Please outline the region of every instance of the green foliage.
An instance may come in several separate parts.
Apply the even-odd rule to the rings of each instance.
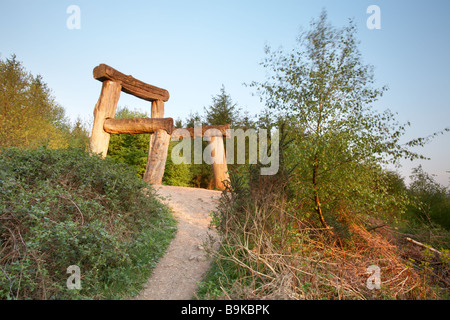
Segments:
[[[30,148],[35,148],[41,146],[46,146],[52,148],[56,148],[67,147],[69,143],[67,133],[68,126],[64,114],[64,110],[61,106],[57,104],[50,90],[40,75],[34,76],[24,68],[21,62],[17,60],[16,56],[12,55],[9,59],[0,59],[0,127],[0,147],[20,146]]]
[[[195,296],[198,300],[214,300],[221,299],[225,293],[229,292],[233,286],[233,284],[243,278],[243,274],[240,272],[239,268],[236,264],[231,261],[219,261],[215,260],[206,274],[204,281],[200,282],[198,289]],[[225,251],[222,247],[220,250],[226,255]]]
[[[111,134],[107,156],[115,159],[130,166],[135,169],[138,175],[142,177],[145,173],[147,162],[149,144],[150,134],[144,134],[132,135],[130,134]],[[121,107],[117,112],[115,118],[120,119],[126,119],[140,117],[148,117],[147,114],[136,111],[132,111],[126,107]]]
[[[191,112],[188,116],[185,122],[186,124],[186,128],[194,128],[196,123],[201,123],[203,124],[202,125],[206,124],[202,122],[202,116],[197,112],[193,113]]]
[[[204,109],[205,115],[205,122],[209,125],[220,125],[229,124],[233,128],[240,120],[240,110],[237,106],[237,104],[232,102],[230,95],[226,93],[224,85],[221,86],[220,94],[212,97],[213,101],[209,107]]]
[[[197,112],[189,115],[185,121],[177,119],[175,125],[178,128],[182,127],[193,128],[197,122],[206,125],[231,124],[232,127],[252,128],[256,125],[247,113],[241,114],[240,110],[235,103],[232,102],[230,95],[226,92],[223,86],[219,95],[213,96],[212,105],[205,109],[205,115],[204,116]],[[119,134],[117,135],[111,135],[107,156],[113,158],[134,168],[139,176],[143,176],[145,172],[147,161],[149,142],[149,134],[134,135]],[[163,184],[183,186],[192,186],[206,188],[212,188],[212,169],[210,165],[205,163],[198,164],[194,164],[193,154],[191,160],[191,164],[174,164],[171,159],[172,150],[177,142],[171,142],[169,146],[168,155],[163,180]],[[119,119],[141,117],[148,117],[147,114],[136,111],[132,111],[126,107],[121,107],[117,112],[115,117]],[[208,144],[205,140],[202,143],[202,151]],[[78,129],[78,123],[73,130],[74,131]],[[83,136],[78,141],[82,140]]]
[[[406,217],[419,224],[426,224],[430,226],[435,225],[439,225],[447,230],[450,230],[450,193],[448,189],[442,186],[434,180],[434,177],[423,171],[422,167],[420,166],[413,170],[413,173],[411,177],[412,181],[408,189],[409,195],[412,201],[406,213]]]
[[[260,176],[258,166],[240,167],[229,175],[231,182],[222,194],[219,206],[213,214],[213,224],[217,227],[221,237],[220,248],[205,279],[200,285],[196,297],[200,299],[417,299],[448,299],[448,288],[436,286],[440,280],[446,281],[448,274],[448,250],[439,249],[445,254],[437,259],[428,249],[423,253],[424,258],[407,263],[408,252],[403,239],[400,246],[396,248],[392,233],[386,238],[376,232],[370,232],[353,223],[338,224],[333,231],[341,236],[346,233],[346,237],[338,244],[321,228],[316,228],[305,219],[298,219],[298,213],[303,207],[288,201],[297,190],[291,188],[292,184],[289,169],[283,166],[284,162],[280,161],[280,172],[274,176]],[[361,276],[361,270],[372,264],[380,266],[383,282],[381,290],[368,290],[366,286],[367,277]],[[403,195],[406,188],[396,173],[388,172],[381,177],[389,187],[389,193]],[[438,238],[440,243],[448,244],[448,233],[435,234],[436,228],[425,233],[431,238]],[[289,144],[283,134],[280,143],[282,149]],[[427,238],[426,243],[433,243],[433,247],[438,242]]]
[[[431,281],[431,258],[427,256],[419,267],[428,275],[426,279],[406,264],[407,251],[403,239],[395,246],[395,238],[400,232],[389,229],[373,231],[361,227],[364,223],[382,220],[387,224],[397,222],[412,200],[408,193],[413,193],[430,207],[421,215],[430,220],[431,204],[437,203],[436,207],[448,200],[448,193],[437,187],[424,177],[426,183],[414,183],[409,192],[399,174],[384,169],[387,164],[397,164],[401,158],[413,159],[424,158],[419,154],[410,151],[410,147],[420,146],[449,129],[403,144],[399,143],[407,125],[399,124],[390,110],[380,113],[372,109],[371,104],[382,96],[386,88],[374,88],[373,68],[363,63],[355,36],[356,28],[353,22],[340,30],[328,24],[326,12],[322,12],[318,20],[312,21],[310,30],[301,34],[298,39],[299,47],[289,52],[267,50],[267,59],[261,64],[271,73],[265,83],[252,82],[251,86],[257,89],[267,106],[257,121],[259,128],[281,128],[279,172],[273,176],[260,176],[257,165],[234,168],[230,173],[230,183],[223,193],[218,209],[212,214],[213,223],[221,234],[221,247],[215,257],[212,271],[200,287],[199,298],[263,299],[441,299],[443,290],[434,287],[438,280]],[[372,264],[378,265],[382,270],[383,284],[381,290],[367,290],[365,277],[361,278],[361,270]],[[448,244],[448,233],[434,233],[436,229],[428,228],[429,239],[424,243],[437,243],[432,238]],[[439,280],[448,276],[448,265],[439,268]]]
[[[181,118],[177,118],[175,121],[174,126],[174,128],[182,128],[183,126],[183,122]]]
[[[168,152],[168,156],[166,162],[165,170],[163,178],[163,183],[167,185],[180,186],[184,186],[186,187],[191,186],[192,175],[191,168],[192,165],[184,163],[178,164],[174,164],[171,158],[173,147],[179,142],[171,141],[169,145]]]
[[[204,109],[204,116],[198,112],[192,113],[192,111],[184,122],[187,128],[194,128],[196,124],[207,125],[219,125],[230,124],[232,128],[244,126],[251,127],[253,123],[248,114],[241,115],[241,112],[236,103],[233,102],[229,94],[225,91],[225,87],[222,86],[220,93],[212,97],[212,104]],[[211,165],[205,163],[195,164],[194,162],[193,151],[191,157],[191,164],[186,164],[174,165],[170,158],[171,150],[175,144],[171,143],[167,160],[163,182],[172,185],[191,186],[211,189],[213,175]],[[202,141],[202,153],[208,144],[206,141]],[[181,128],[183,121],[177,119],[177,126]],[[191,144],[191,150],[194,150],[194,142],[192,139]]]
[[[90,137],[90,132],[87,125],[79,118],[77,118],[74,125],[69,128],[68,137],[69,135],[69,147],[72,148],[79,148],[83,150],[88,150]]]
[[[6,149],[0,155],[0,216],[0,250],[1,254],[0,299],[116,299],[136,294],[175,233],[175,223],[166,209],[156,198],[153,190],[127,166],[108,159],[104,160],[86,153],[79,149],[51,150],[41,148],[33,151]],[[68,276],[66,270],[72,264],[81,268],[81,290],[67,290],[66,283]]]
[[[406,196],[393,197],[388,191],[389,186],[383,168],[384,164],[396,164],[400,158],[416,159],[423,157],[399,143],[407,125],[398,124],[393,113],[388,110],[380,113],[372,109],[370,105],[381,97],[387,88],[374,88],[373,66],[363,64],[356,37],[356,26],[352,21],[344,28],[335,28],[328,21],[325,10],[318,19],[312,22],[310,30],[300,34],[298,38],[298,47],[290,52],[274,51],[266,47],[267,57],[262,64],[271,74],[269,80],[263,83],[254,82],[250,85],[255,87],[265,100],[268,108],[279,112],[278,117],[286,122],[286,129],[294,139],[286,152],[286,162],[296,166],[293,181],[297,189],[296,206],[301,207],[304,214],[318,216],[324,227],[328,227],[326,221],[343,221],[345,213],[349,217],[359,217],[380,212],[386,213],[404,210]],[[267,127],[269,118],[267,114],[260,119]],[[417,145],[421,145],[421,141],[416,140]]]

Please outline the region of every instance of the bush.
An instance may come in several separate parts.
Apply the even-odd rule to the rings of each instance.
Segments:
[[[80,149],[50,150],[41,148],[33,151],[6,149],[0,155],[0,258],[0,299],[88,299],[119,298],[136,294],[175,233],[175,224],[166,207],[161,204],[156,197],[153,189],[137,177],[135,171],[110,159],[103,160],[96,156],[91,156]],[[65,270],[71,265],[78,265],[81,271],[81,290],[68,290],[66,286],[68,275]]]
[[[422,167],[421,166],[413,169],[412,181],[408,189],[409,196],[412,200],[405,215],[405,217],[419,225],[425,224],[431,226],[438,226],[449,231],[450,229],[450,190],[436,182],[433,176],[423,171]]]
[[[162,182],[167,185],[176,186],[182,186],[187,187],[191,186],[192,174],[190,170],[192,165],[183,163],[179,164],[174,164],[171,158],[172,151],[173,147],[179,142],[172,142],[172,140],[169,144],[168,153]]]

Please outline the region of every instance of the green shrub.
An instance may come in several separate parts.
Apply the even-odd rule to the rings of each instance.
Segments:
[[[162,182],[167,185],[178,186],[182,186],[186,187],[191,186],[192,175],[191,170],[192,165],[184,163],[178,164],[174,164],[171,158],[172,151],[173,147],[179,142],[171,141],[169,144],[167,160],[166,161],[165,169]]]
[[[151,188],[136,176],[135,171],[124,164],[120,164],[111,159],[103,160],[96,156],[92,156],[79,149],[55,150],[39,149],[32,151],[16,149],[6,149],[0,155],[0,284],[0,299],[90,299],[119,298],[136,294],[175,233],[175,223],[166,207],[159,202]],[[69,275],[65,272],[70,265],[78,265],[81,271],[81,290],[68,290],[65,284]]]
[[[412,181],[408,189],[409,196],[412,200],[405,215],[407,219],[419,225],[425,224],[429,226],[438,226],[447,230],[448,232],[450,229],[450,190],[435,181],[434,177],[424,171],[421,166],[413,169],[413,173],[411,176]]]
[[[149,144],[150,134],[138,134],[134,135],[130,134],[112,134],[110,137],[110,142],[108,148],[107,156],[115,159],[130,166],[136,170],[137,173],[141,178],[144,174],[146,169]],[[137,111],[133,111],[126,107],[120,107],[115,116],[118,119],[145,118],[150,116],[148,114]]]

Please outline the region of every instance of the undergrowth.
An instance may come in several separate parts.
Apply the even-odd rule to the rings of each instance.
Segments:
[[[132,168],[109,159],[103,159],[76,149],[60,150],[39,149],[35,150],[5,149],[0,156],[0,299],[122,299],[138,294],[147,278],[175,234],[176,224],[169,211],[157,198],[153,189],[139,178]],[[81,275],[81,290],[67,288],[67,268],[72,265],[79,266]]]
[[[223,193],[219,207],[213,214],[213,223],[220,233],[221,241],[219,251],[209,251],[214,256],[213,265],[197,292],[197,299],[328,299],[375,300],[396,299],[449,299],[449,252],[446,246],[438,247],[440,255],[426,247],[420,248],[406,241],[404,237],[413,235],[403,233],[401,229],[385,224],[379,228],[367,228],[367,221],[352,219],[345,220],[346,232],[332,234],[309,219],[299,215],[298,209],[290,206],[285,188],[285,177],[275,176],[258,177],[253,182],[251,173],[246,175],[241,172],[230,172],[230,183]],[[370,266],[376,266],[380,272],[380,288],[369,288],[368,282],[371,275]],[[342,212],[343,216],[351,216],[350,212]]]

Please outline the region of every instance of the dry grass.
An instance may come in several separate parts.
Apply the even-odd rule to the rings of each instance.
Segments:
[[[224,295],[220,298],[229,299],[348,299],[356,300],[379,299],[440,299],[438,292],[432,285],[432,270],[422,263],[420,267],[406,259],[403,250],[381,233],[367,230],[359,224],[353,223],[349,225],[350,236],[339,242],[323,229],[316,228],[299,221],[280,208],[267,207],[259,208],[254,206],[252,210],[247,210],[243,218],[227,223],[233,225],[232,231],[224,232],[221,250],[216,255],[219,261],[232,261],[237,267],[241,276],[231,288],[223,289]],[[366,269],[373,264],[380,268],[381,288],[369,290],[367,283],[370,274]],[[448,287],[443,289],[448,293]]]

